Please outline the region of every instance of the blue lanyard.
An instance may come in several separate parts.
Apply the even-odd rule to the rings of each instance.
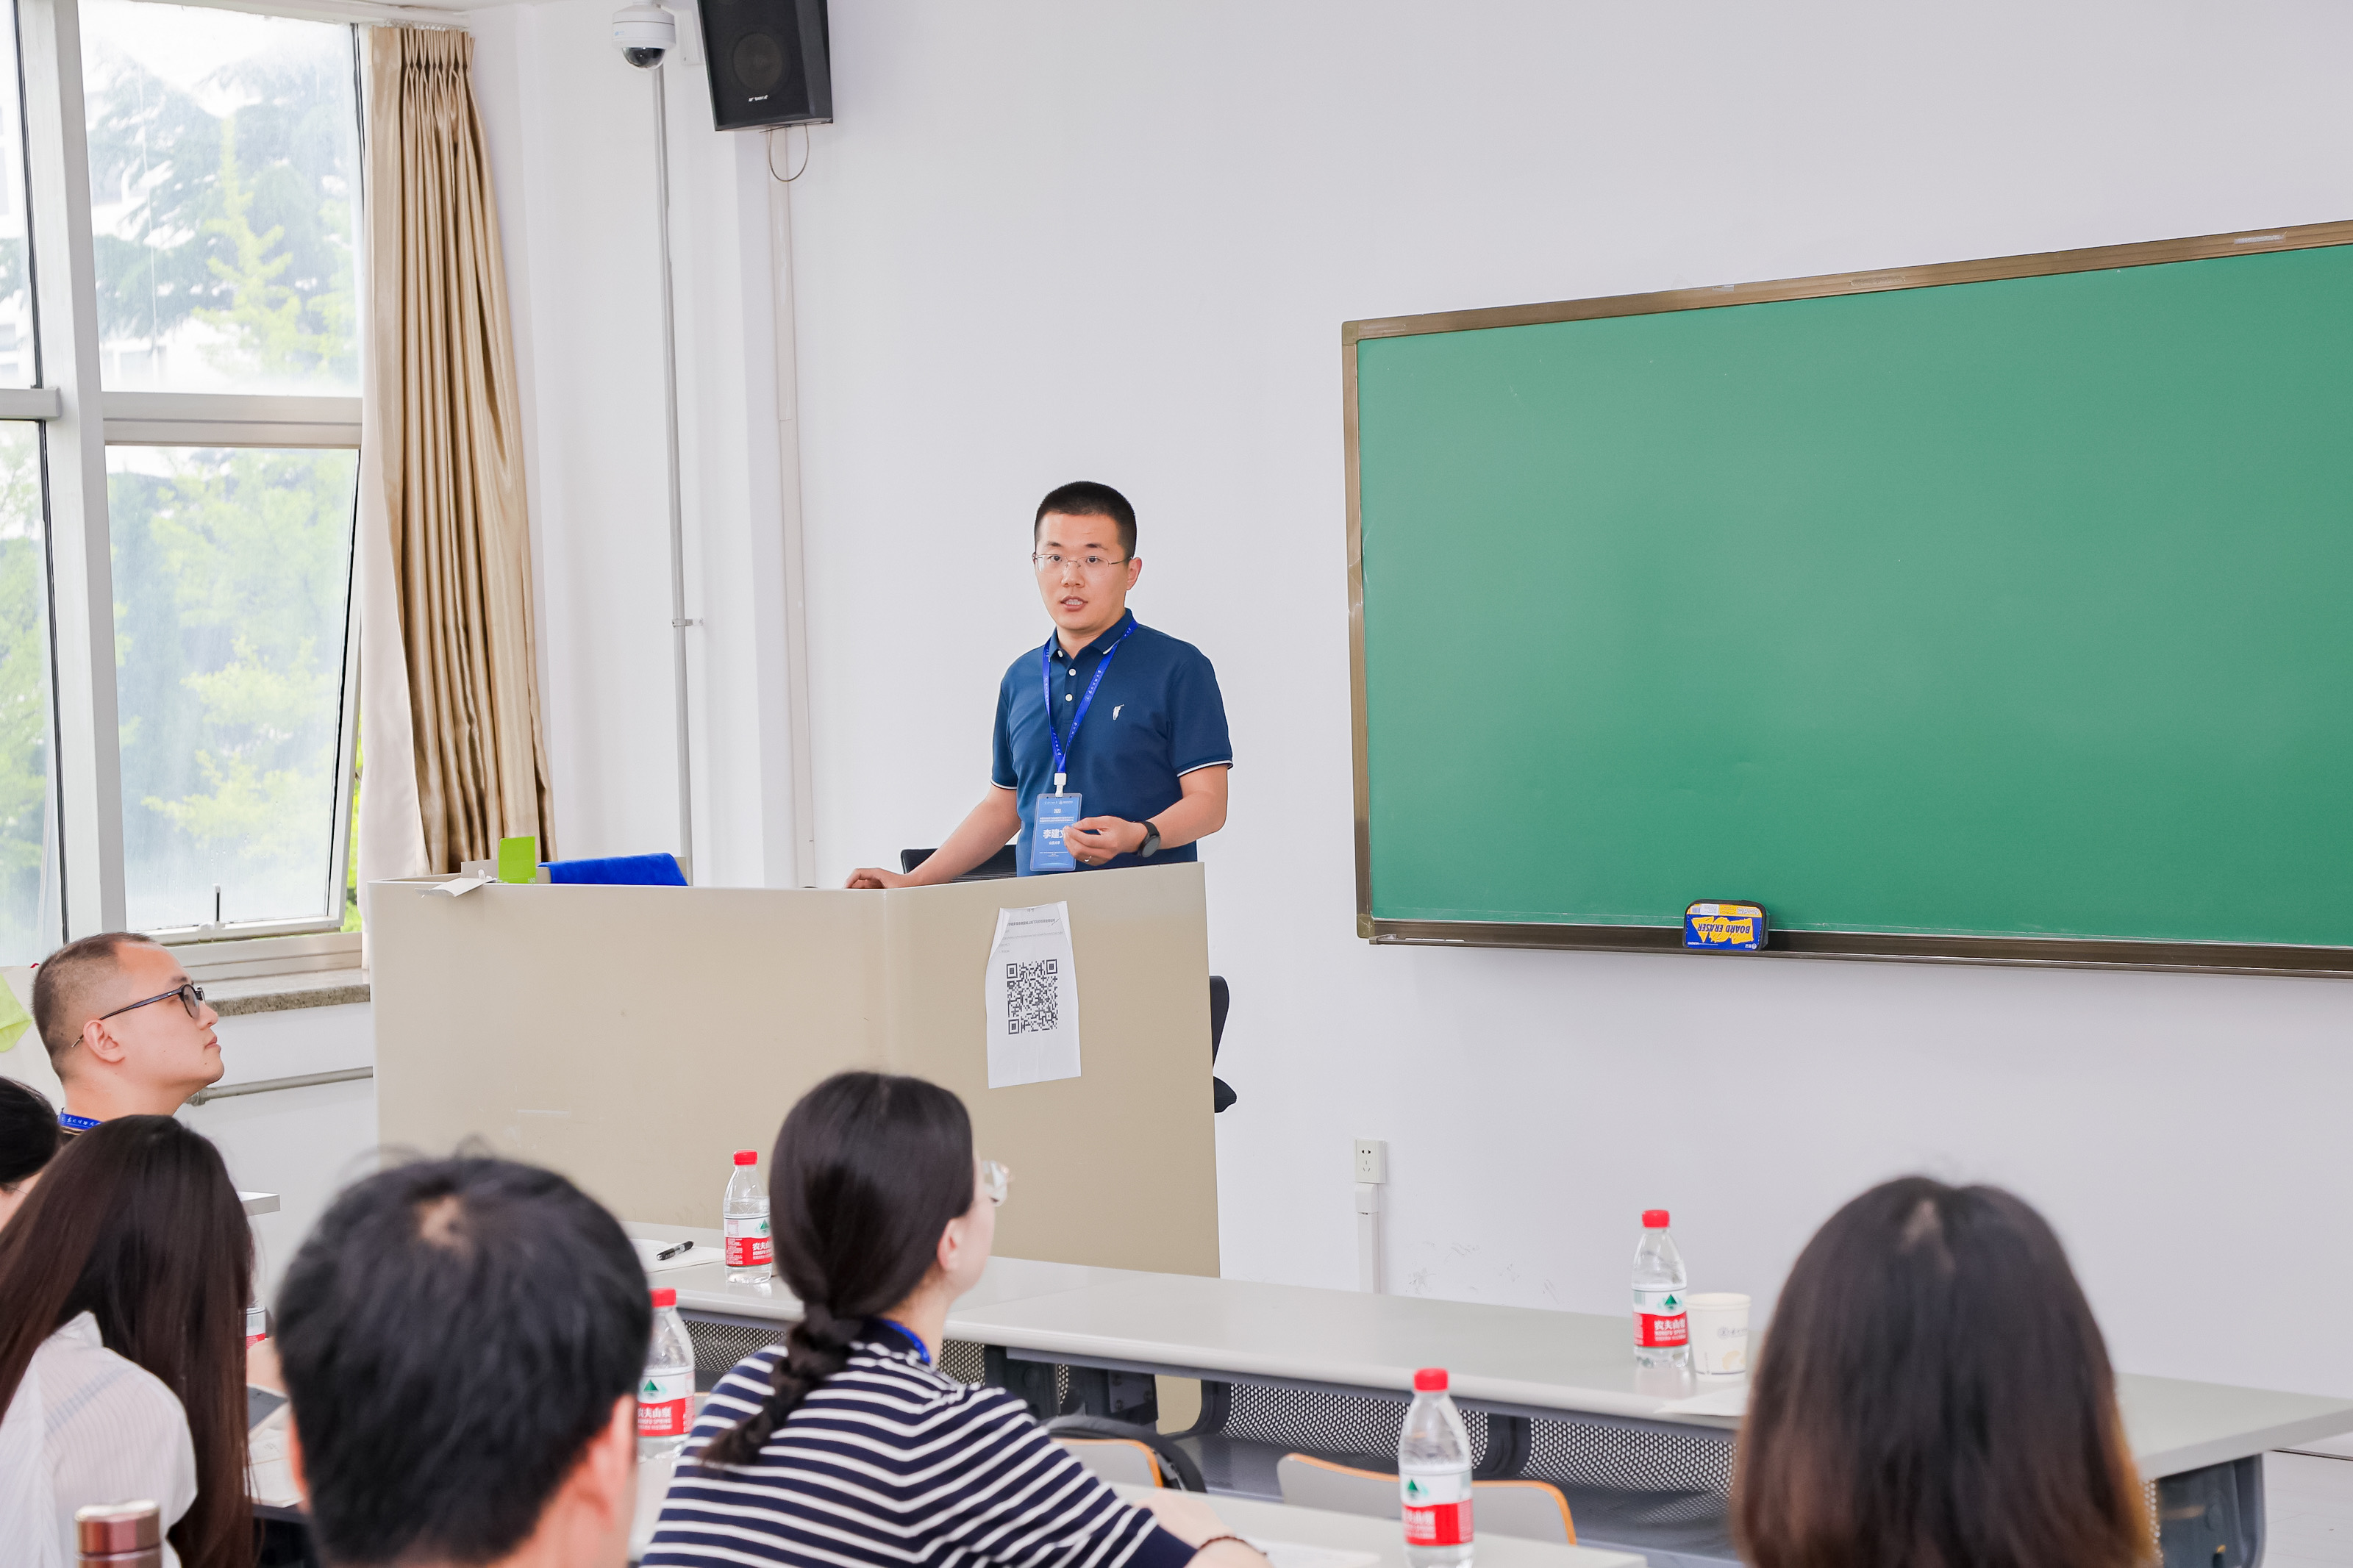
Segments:
[[[1050,636],[1041,649],[1041,683],[1050,735],[1053,749],[1056,795],[1063,794],[1068,772],[1066,745],[1054,727],[1050,663],[1057,638]],[[1085,692],[1078,705],[1070,730],[1069,747],[1074,748],[1076,736],[1114,654],[1137,626],[1131,614],[1126,630],[1103,654]]]
[[[95,1129],[101,1124],[100,1120],[61,1110],[58,1114],[58,1121],[62,1127],[75,1132],[82,1132]]]

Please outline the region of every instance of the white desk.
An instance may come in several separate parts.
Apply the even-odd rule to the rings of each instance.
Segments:
[[[1727,1429],[1737,1418],[1679,1412],[1669,1407],[1704,1390],[1687,1374],[1644,1372],[1632,1365],[1626,1321],[1611,1317],[1000,1258],[992,1259],[979,1286],[951,1309],[949,1336],[1066,1362],[1195,1377],[1226,1376],[1409,1395],[1417,1366],[1446,1365],[1458,1400],[1509,1413],[1579,1413]],[[2144,1476],[2167,1476],[2353,1430],[2353,1400],[2122,1373],[2118,1385],[2129,1441]],[[729,1284],[717,1263],[653,1275],[679,1290],[681,1306],[702,1313],[791,1321],[799,1309],[779,1280],[766,1289]],[[715,1247],[718,1233],[631,1224],[632,1235],[694,1237]]]
[[[1408,1394],[1415,1367],[1447,1366],[1458,1401],[1513,1426],[1550,1419],[1684,1429],[1669,1439],[1691,1451],[1704,1428],[1719,1445],[1739,1423],[1736,1411],[1677,1408],[1704,1390],[1688,1373],[1642,1372],[1632,1364],[1625,1319],[998,1258],[947,1319],[950,1339],[997,1348],[1015,1363],[1027,1362],[1397,1397]],[[2168,1563],[2211,1563],[2217,1541],[2233,1542],[2229,1561],[2251,1560],[2262,1546],[2261,1454],[2353,1429],[2353,1401],[2124,1373],[2117,1380],[2126,1434],[2143,1477],[2158,1482]],[[679,1289],[681,1307],[703,1317],[783,1322],[798,1315],[781,1282],[731,1286],[716,1264],[654,1275]],[[1726,1563],[1725,1547],[1693,1542],[1672,1550],[1609,1511],[1620,1500],[1650,1494],[1606,1490],[1570,1499],[1599,1539],[1641,1541],[1653,1563]],[[715,1246],[715,1234],[631,1226],[634,1235],[696,1237]],[[1236,1468],[1218,1487],[1261,1488]],[[1017,1366],[997,1363],[1018,1388]],[[1711,1460],[1721,1471],[1728,1458],[1716,1448]]]
[[[1400,1525],[1397,1521],[1302,1508],[1233,1496],[1218,1496],[1210,1503],[1231,1531],[1257,1542],[1293,1544],[1376,1554],[1383,1568],[1406,1568]],[[1561,1546],[1482,1532],[1475,1537],[1474,1568],[1643,1568],[1645,1558],[1630,1552],[1578,1546]],[[1113,1489],[1131,1500],[1138,1500],[1147,1489],[1122,1485]]]

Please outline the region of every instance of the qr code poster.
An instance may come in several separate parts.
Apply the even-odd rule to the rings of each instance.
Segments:
[[[1001,910],[985,981],[989,1087],[993,1089],[1081,1076],[1076,983],[1066,902]]]

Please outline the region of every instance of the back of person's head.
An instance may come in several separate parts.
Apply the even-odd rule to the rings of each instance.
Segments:
[[[170,1117],[134,1114],[109,1121],[73,1140],[58,1154],[0,1238],[0,1405],[13,1396],[34,1352],[51,1332],[85,1310],[93,1314],[106,1347],[154,1374],[181,1400],[194,1441],[198,1483],[195,1501],[167,1536],[186,1568],[237,1568],[253,1561],[253,1524],[246,1496],[247,1425],[244,1365],[245,1310],[250,1300],[253,1248],[248,1223],[219,1154],[210,1142]]]
[[[1735,1520],[1744,1560],[1758,1568],[2129,1568],[2151,1560],[2146,1504],[2123,1431],[2104,1340],[2056,1237],[2031,1206],[1987,1185],[1958,1188],[1915,1175],[1874,1187],[1840,1209],[1808,1243],[1778,1300],[1754,1375],[1739,1441]]]
[[[1033,522],[1033,542],[1038,536],[1044,519],[1048,515],[1102,517],[1110,521],[1115,527],[1124,556],[1134,556],[1137,538],[1136,516],[1131,502],[1115,488],[1095,481],[1080,480],[1060,485],[1048,493],[1038,507]]]
[[[0,1226],[5,1226],[21,1197],[27,1195],[26,1185],[55,1157],[62,1137],[54,1107],[39,1091],[13,1079],[0,1078]]]
[[[119,972],[121,950],[131,945],[157,946],[153,940],[139,933],[117,931],[96,934],[71,942],[44,959],[36,970],[32,1008],[35,1025],[54,1066],[62,1075],[68,1068],[68,1053],[81,1040],[85,1025],[102,1009],[95,1004]]]
[[[649,1292],[637,1255],[616,1219],[559,1173],[493,1158],[463,1157],[406,1163],[354,1184],[325,1213],[290,1265],[276,1300],[275,1342],[298,1436],[311,1521],[325,1560],[355,1568],[423,1561],[480,1564],[510,1554],[533,1533],[548,1503],[635,1390],[652,1332]]]
[[[701,1457],[707,1464],[744,1465],[754,1459],[782,1420],[814,1389],[842,1368],[864,1322],[903,1302],[924,1279],[934,1263],[945,1226],[974,1205],[976,1176],[970,1121],[963,1103],[952,1092],[918,1078],[847,1071],[815,1087],[792,1109],[779,1131],[771,1160],[772,1230],[776,1267],[803,1306],[803,1316],[786,1334],[786,1354],[776,1365],[771,1394],[759,1411],[715,1438]]]

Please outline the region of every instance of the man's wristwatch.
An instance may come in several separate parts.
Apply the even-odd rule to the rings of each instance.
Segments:
[[[1145,835],[1142,844],[1135,853],[1139,859],[1148,858],[1156,854],[1161,846],[1160,831],[1155,822],[1148,820],[1145,823]]]

